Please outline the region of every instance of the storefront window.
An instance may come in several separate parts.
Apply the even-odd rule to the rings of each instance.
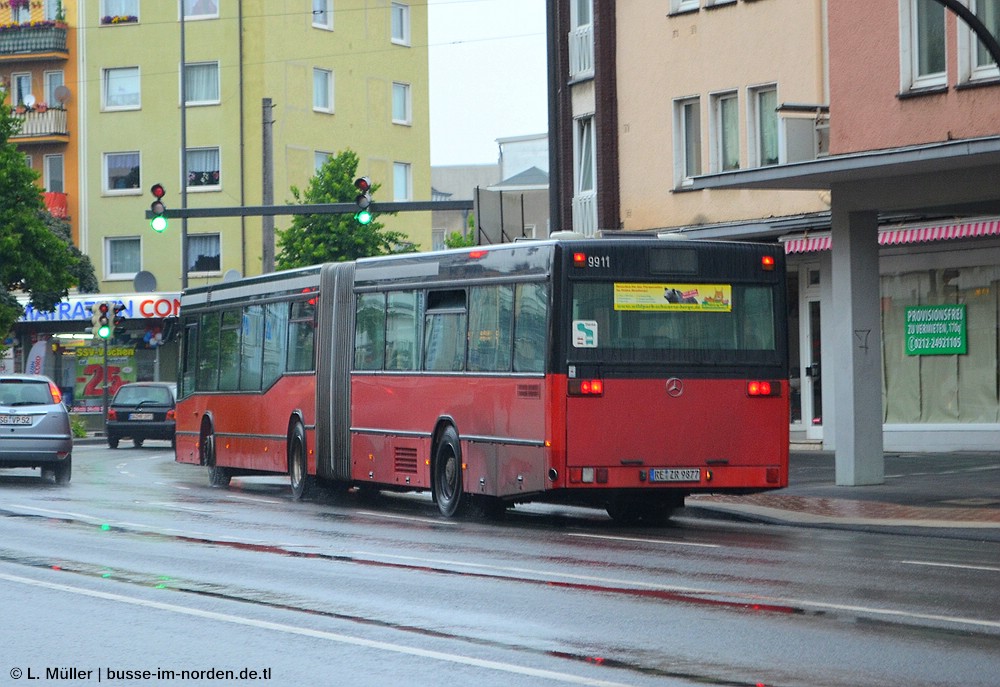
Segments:
[[[1000,420],[1000,400],[998,396],[998,312],[1000,308],[1000,266],[983,266],[924,270],[883,276],[881,280],[884,375],[883,386],[886,423],[994,423]],[[961,344],[966,352],[937,354],[932,348],[915,354],[912,340],[909,345],[907,339],[914,331],[908,328],[907,308],[938,305],[965,306],[958,311],[965,323],[942,322],[937,325],[940,329],[954,328],[955,344]]]

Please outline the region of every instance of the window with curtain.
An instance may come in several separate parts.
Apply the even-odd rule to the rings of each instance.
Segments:
[[[777,89],[772,86],[753,90],[755,136],[754,136],[758,167],[778,164],[779,158],[777,98]]]
[[[392,122],[398,124],[411,124],[411,107],[410,84],[398,83],[393,83],[392,90]]]
[[[201,273],[221,271],[220,234],[189,234],[187,239],[188,243],[188,271]]]
[[[32,94],[32,79],[30,73],[16,73],[11,76],[13,90],[12,99],[12,103],[16,105],[25,104],[25,97]]]
[[[104,154],[104,189],[105,193],[124,192],[134,192],[140,189],[140,153],[136,151],[109,153]]]
[[[56,89],[64,84],[64,72],[61,70],[55,70],[53,71],[46,71],[44,75],[45,89],[45,100],[50,107],[56,107],[60,105],[55,93]]]
[[[186,161],[187,165],[188,189],[218,188],[221,184],[220,167],[220,156],[218,148],[198,148],[196,149],[188,149]]]
[[[196,18],[194,19],[217,17],[219,13],[217,0],[184,0],[185,19]]]
[[[409,6],[403,3],[395,2],[391,4],[391,39],[394,44],[410,45],[410,21]]]
[[[106,273],[108,278],[131,277],[141,270],[141,240],[137,237],[118,237],[114,238],[106,238],[106,252],[107,260]]]
[[[102,0],[101,5],[101,11],[102,23],[111,23],[103,21],[103,17],[137,17],[139,12],[139,0]]]
[[[312,25],[318,28],[333,29],[333,0],[313,0],[312,15]]]
[[[110,68],[103,70],[103,86],[104,108],[109,110],[116,109],[136,109],[141,105],[139,73],[139,67]]]
[[[975,13],[995,38],[1000,39],[1000,0],[972,0]],[[975,46],[974,53],[975,57],[974,64],[975,68],[991,67],[995,70],[997,66],[986,48],[973,32],[972,39]]]
[[[218,104],[220,101],[219,62],[206,62],[204,63],[188,63],[185,69],[185,89],[187,105]]]
[[[333,112],[334,108],[333,101],[333,72],[325,69],[313,68],[313,109],[322,112]]]
[[[714,141],[715,153],[713,157],[713,171],[725,171],[739,169],[740,154],[739,147],[739,122],[738,99],[736,92],[732,92],[714,96],[713,124],[715,129],[714,134]]]

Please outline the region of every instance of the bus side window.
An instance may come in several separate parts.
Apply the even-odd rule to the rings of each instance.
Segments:
[[[311,301],[293,301],[289,322],[289,327],[287,367],[287,371],[309,371],[314,369],[314,344],[316,308]]]
[[[413,291],[388,293],[386,323],[385,370],[414,370],[417,361],[416,354],[418,318],[417,311],[417,293]]]
[[[511,370],[513,290],[510,285],[473,287],[469,293],[468,371],[484,371],[503,372]]]
[[[546,341],[546,325],[548,302],[546,289],[543,284],[523,284],[516,287],[514,319],[514,363],[513,367],[515,372],[544,372]]]
[[[218,389],[226,391],[236,390],[238,386],[240,367],[242,314],[242,310],[227,310],[222,313],[222,322],[219,345],[220,349],[219,374]]]
[[[281,377],[285,369],[289,305],[284,302],[267,304],[265,313],[263,353],[263,369],[262,388],[266,389]]]
[[[181,360],[183,361],[182,370],[178,392],[179,397],[183,398],[188,396],[195,391],[195,376],[197,368],[198,330],[197,321],[192,318],[184,323],[184,336],[182,340]]]
[[[358,370],[382,370],[385,362],[386,297],[383,293],[360,294],[357,301],[354,367]]]
[[[199,343],[200,349],[197,355],[199,361],[195,379],[196,389],[200,391],[216,391],[218,386],[218,370],[220,322],[220,312],[209,312],[201,315]]]

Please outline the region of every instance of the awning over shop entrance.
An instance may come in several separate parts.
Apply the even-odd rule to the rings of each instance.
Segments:
[[[940,224],[928,226],[881,229],[878,236],[879,246],[888,246],[944,240],[996,236],[1000,235],[1000,220],[993,219],[953,224]],[[785,254],[815,252],[829,250],[831,246],[831,236],[829,232],[817,232],[807,235],[783,237],[779,239],[784,245]]]

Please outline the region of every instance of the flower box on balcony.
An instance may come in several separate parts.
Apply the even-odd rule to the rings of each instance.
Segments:
[[[114,25],[134,23],[138,23],[138,17],[133,15],[104,15],[101,20],[101,25]]]

